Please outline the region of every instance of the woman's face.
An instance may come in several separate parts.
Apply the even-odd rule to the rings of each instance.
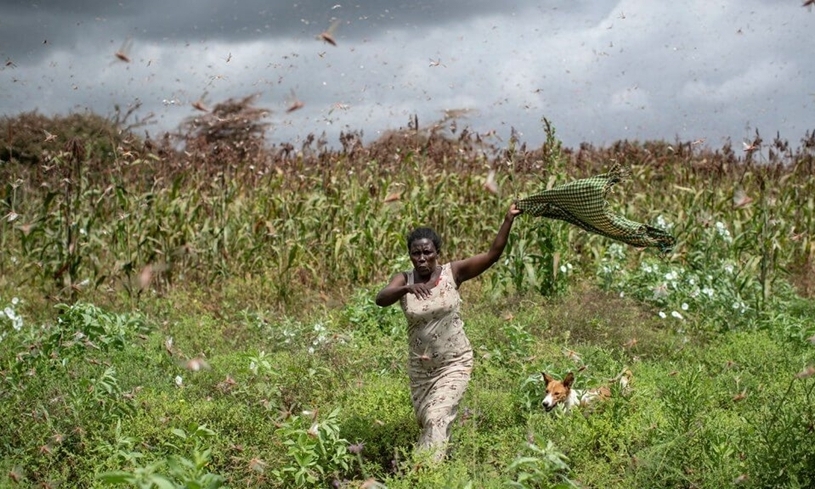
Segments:
[[[428,276],[434,271],[437,265],[438,254],[434,244],[431,240],[424,238],[413,241],[409,248],[410,259],[417,273],[421,276]]]

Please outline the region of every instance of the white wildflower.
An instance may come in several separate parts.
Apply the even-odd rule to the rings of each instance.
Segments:
[[[22,329],[23,323],[22,317],[16,314],[16,313],[11,307],[7,307],[2,310],[4,314],[12,323],[12,327],[18,331]]]
[[[732,242],[732,237],[729,231],[723,223],[718,221],[715,223],[715,227],[719,236],[723,238],[727,243]]]
[[[680,306],[683,311],[687,311],[689,309],[689,305],[686,303],[682,303],[681,306]]]
[[[664,319],[668,316],[662,311],[659,311],[658,315],[662,318]]]
[[[669,281],[676,281],[678,277],[678,275],[676,271],[670,271],[669,273],[665,274],[665,279]]]
[[[561,265],[560,268],[561,273],[565,274],[566,272],[567,274],[567,269],[565,265]]]
[[[308,349],[308,353],[310,354],[314,354],[315,350],[314,347],[309,347]]]
[[[14,306],[18,305],[20,301],[19,298],[15,297],[13,299],[12,297],[11,304]]]
[[[613,258],[620,260],[625,257],[625,247],[618,243],[612,243],[607,250],[608,254]]]
[[[726,264],[724,267],[724,269],[727,273],[732,274],[734,270],[734,268],[732,264]]]
[[[174,380],[175,383],[177,387],[182,387],[183,385],[183,378],[179,375],[177,375]]]
[[[712,288],[708,287],[704,287],[702,290],[702,293],[706,295],[710,298],[712,298],[714,295],[714,291]]]
[[[673,224],[668,222],[661,214],[657,218],[656,223],[657,227],[659,227],[665,230],[669,230],[672,228]]]
[[[683,316],[677,311],[672,311],[671,314],[671,316],[677,319],[683,319]]]

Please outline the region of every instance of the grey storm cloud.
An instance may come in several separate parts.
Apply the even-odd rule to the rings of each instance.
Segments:
[[[154,114],[151,132],[170,130],[195,113],[192,101],[216,102],[258,93],[258,105],[271,109],[271,141],[301,139],[309,133],[326,133],[331,141],[341,130],[364,130],[366,141],[405,124],[414,113],[425,123],[440,119],[446,109],[469,109],[459,125],[506,138],[513,126],[532,144],[542,140],[541,117],[551,120],[565,144],[607,144],[619,139],[707,140],[711,146],[752,137],[755,130],[796,140],[813,128],[815,58],[810,54],[813,14],[794,0],[692,0],[680,3],[631,0],[494,2],[485,0],[406,2],[366,0],[352,3],[309,0],[289,3],[249,0],[217,1],[6,1],[0,3],[0,112],[3,116],[33,110],[48,114],[86,111],[108,114],[118,105],[141,104],[140,114]],[[337,18],[336,47],[316,39]],[[295,96],[305,106],[289,114],[285,109]],[[113,54],[123,48],[131,63],[119,62]]]
[[[409,2],[392,2],[369,0],[346,5],[315,0],[286,3],[264,0],[237,0],[229,1],[181,0],[169,2],[157,0],[118,2],[99,0],[46,0],[37,2],[15,1],[3,3],[4,14],[3,31],[0,35],[1,45],[17,47],[48,39],[55,43],[73,43],[87,33],[81,26],[94,22],[102,22],[142,40],[187,40],[191,39],[224,40],[250,40],[263,36],[269,39],[309,35],[316,25],[328,26],[330,21],[335,18],[353,24],[353,28],[342,34],[349,40],[357,40],[392,27],[420,26],[425,27],[448,22],[460,22],[472,16],[505,11],[507,6],[494,1],[478,0],[469,1]]]

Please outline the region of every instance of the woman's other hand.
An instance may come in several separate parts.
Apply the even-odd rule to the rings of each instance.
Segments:
[[[431,276],[426,283],[413,284],[408,286],[408,292],[413,294],[420,300],[426,299],[430,297],[432,289],[438,285],[443,267],[438,266],[433,272]]]
[[[432,284],[428,283],[421,284],[412,284],[408,286],[408,292],[411,293],[417,297],[417,299],[422,300],[429,298],[431,294]]]

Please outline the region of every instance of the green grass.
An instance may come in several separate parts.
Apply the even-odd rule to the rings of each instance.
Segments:
[[[306,150],[302,156],[272,157],[251,170],[240,160],[199,161],[199,168],[166,147],[161,157],[145,145],[111,150],[105,131],[80,135],[79,145],[41,155],[41,146],[9,152],[27,157],[0,165],[5,184],[0,190],[0,393],[0,487],[104,487],[111,483],[140,487],[358,487],[375,479],[392,488],[437,487],[810,487],[815,484],[815,398],[815,323],[810,280],[815,254],[807,229],[814,229],[812,143],[795,150],[767,144],[766,162],[736,156],[729,147],[696,153],[686,144],[626,143],[572,152],[560,146],[549,123],[547,144],[527,152],[515,146],[474,150],[473,141],[410,132],[347,152]],[[430,223],[445,237],[444,260],[468,256],[487,247],[512,197],[601,170],[611,155],[631,165],[633,178],[609,199],[617,212],[670,229],[680,240],[674,254],[663,256],[623,247],[563,224],[518,218],[505,255],[488,273],[462,287],[465,326],[476,356],[473,377],[458,414],[449,459],[436,465],[412,451],[419,432],[409,400],[405,322],[397,306],[381,309],[372,300],[392,272],[409,268],[402,239],[411,226]],[[612,399],[586,410],[544,413],[542,370],[559,377],[574,371],[578,388],[601,385],[627,369],[634,374],[630,392],[614,388]],[[483,190],[487,167],[497,168],[500,197]],[[747,206],[733,205],[737,185],[755,200]]]
[[[338,408],[335,424],[339,438],[328,449],[362,444],[361,454],[347,457],[347,470],[326,459],[318,481],[363,481],[372,476],[392,487],[502,487],[520,474],[508,468],[517,458],[533,453],[526,446],[531,436],[551,443],[567,460],[568,469],[553,469],[543,456],[530,465],[553,484],[558,474],[585,487],[723,487],[744,476],[754,485],[806,486],[813,481],[813,378],[795,378],[813,359],[812,346],[791,342],[763,329],[717,335],[678,333],[637,303],[583,284],[561,298],[517,297],[510,302],[481,295],[477,281],[466,295],[465,320],[476,355],[476,366],[456,424],[450,460],[436,467],[413,458],[412,445],[419,434],[409,401],[404,340],[399,334],[357,328],[349,319],[349,309],[366,308],[369,295],[359,294],[342,308],[317,311],[300,318],[282,317],[260,322],[256,311],[216,318],[203,303],[187,302],[184,308],[169,307],[188,298],[171,292],[150,302],[149,332],[124,331],[125,343],[105,350],[73,344],[70,356],[63,358],[64,344],[53,347],[49,356],[27,357],[20,364],[15,355],[43,347],[42,338],[11,335],[2,342],[4,387],[2,445],[7,455],[2,461],[5,485],[17,478],[29,484],[62,482],[71,487],[96,486],[95,473],[118,470],[132,471],[179,457],[188,460],[207,449],[208,460],[196,474],[220,474],[229,486],[262,485],[285,488],[294,481],[273,473],[295,462],[286,455],[286,438],[302,444],[313,438],[295,435]],[[545,370],[559,376],[582,367],[576,382],[583,387],[601,384],[628,367],[634,375],[630,393],[615,391],[612,399],[586,412],[546,413],[539,406],[543,391],[538,372]],[[213,435],[179,444],[174,429],[192,433],[203,426]],[[205,357],[209,368],[193,372],[183,367],[183,359]],[[175,481],[185,480],[166,464],[153,469]],[[164,346],[168,336],[173,337],[173,355]],[[90,316],[104,313],[79,305]],[[636,345],[626,346],[631,337],[639,338]],[[20,313],[31,329],[24,306]]]

